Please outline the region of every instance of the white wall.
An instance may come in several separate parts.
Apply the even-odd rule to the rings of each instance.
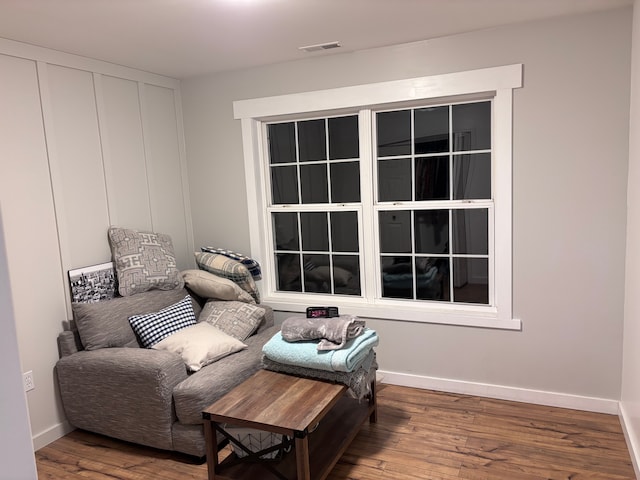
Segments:
[[[637,476],[640,476],[640,309],[640,250],[640,193],[639,189],[640,183],[640,5],[637,0],[634,5],[633,24],[630,118],[629,164],[628,177],[627,205],[626,270],[624,324],[624,336],[622,382],[622,391],[620,409]]]
[[[58,397],[54,369],[58,356],[56,337],[71,316],[67,273],[70,269],[111,261],[106,231],[109,225],[159,231],[172,236],[180,268],[193,267],[193,247],[179,89],[178,81],[105,63],[0,39],[0,203],[3,207],[3,223],[22,372],[32,369],[36,388],[27,394],[34,446],[38,448],[57,438],[68,429]]]
[[[514,94],[514,163],[513,276],[514,316],[523,320],[522,332],[512,332],[392,321],[368,320],[382,337],[378,352],[381,369],[394,381],[434,386],[473,388],[481,394],[485,384],[508,387],[507,397],[522,394],[529,400],[553,401],[554,393],[563,394],[557,403],[567,401],[606,411],[615,410],[620,396],[623,311],[631,19],[629,9],[522,24],[392,47],[316,57],[301,61],[183,80],[182,89],[195,245],[211,245],[249,252],[248,227],[240,123],[233,120],[232,101],[237,100],[519,63],[524,63],[524,87]]]
[[[14,316],[9,279],[2,222],[1,207],[0,209],[0,361],[3,367],[0,371],[0,382],[3,386],[0,390],[0,466],[0,479],[13,480],[32,480],[37,477],[35,460],[32,443],[26,398],[23,387]]]

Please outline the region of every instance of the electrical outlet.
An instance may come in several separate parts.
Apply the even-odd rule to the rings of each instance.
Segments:
[[[33,373],[32,371],[28,371],[23,374],[23,379],[25,391],[26,392],[33,390],[35,387],[35,385],[33,377]]]

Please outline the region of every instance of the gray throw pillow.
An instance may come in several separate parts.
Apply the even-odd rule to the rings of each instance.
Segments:
[[[178,289],[184,287],[184,281],[177,267],[172,241],[170,235],[150,232],[143,232],[126,228],[110,227],[108,231],[109,242],[116,268],[120,296],[128,296],[154,289],[167,290]]]
[[[190,269],[181,272],[186,286],[197,295],[205,299],[236,300],[248,303],[256,303],[251,295],[234,282],[226,278],[220,277],[204,270],[194,269]]]
[[[154,312],[173,304],[184,298],[189,293],[184,289],[177,290],[169,291],[154,290],[128,297],[119,297],[109,300],[93,303],[76,303],[72,304],[74,320],[83,346],[86,350],[93,350],[112,347],[141,347],[129,322],[129,316],[136,314],[145,314]],[[199,305],[192,298],[192,303],[196,316],[201,310]]]
[[[266,310],[265,309],[255,305],[237,301],[222,301],[210,300],[205,305],[199,318],[199,322],[206,322],[216,327],[225,333],[239,340],[243,341],[256,331],[264,318]]]

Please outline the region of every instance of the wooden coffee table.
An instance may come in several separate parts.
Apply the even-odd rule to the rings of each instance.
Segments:
[[[208,480],[221,479],[279,479],[318,480],[325,479],[349,445],[368,417],[373,424],[376,420],[377,410],[374,380],[371,385],[371,394],[368,401],[359,401],[344,395],[347,386],[328,382],[303,378],[265,370],[261,370],[206,409],[203,413],[207,452]],[[294,439],[295,455],[287,454],[279,461],[272,461],[234,464],[230,457],[219,463],[216,436],[216,430],[222,430],[221,424],[228,424],[286,435]]]

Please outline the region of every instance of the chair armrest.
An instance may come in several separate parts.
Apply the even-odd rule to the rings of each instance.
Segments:
[[[170,352],[139,348],[106,348],[90,351],[81,351],[61,358],[55,366],[65,413],[70,423],[76,427],[100,433],[125,440],[171,450],[171,425],[175,419],[173,408],[173,388],[187,377],[187,370],[180,356]]]
[[[256,305],[264,309],[265,309],[265,315],[256,332],[258,334],[268,329],[274,325],[274,312],[271,306],[263,304]]]
[[[84,350],[83,349],[77,330],[74,331],[70,330],[66,330],[59,333],[58,337],[58,341],[59,353],[60,358],[76,353],[79,351]]]

